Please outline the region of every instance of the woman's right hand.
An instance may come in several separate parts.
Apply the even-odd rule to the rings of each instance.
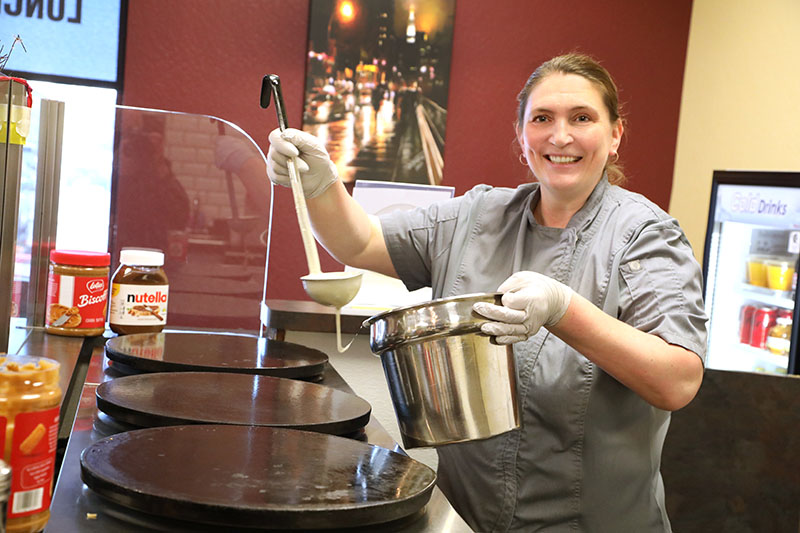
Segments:
[[[339,179],[336,167],[331,160],[323,143],[316,137],[306,132],[292,128],[288,128],[282,132],[278,129],[273,130],[269,136],[270,146],[267,157],[267,173],[271,181],[277,184],[290,187],[288,161],[291,157],[296,157],[296,165],[306,198],[313,198],[320,195]]]
[[[481,331],[485,334],[495,337],[497,344],[511,344],[526,340],[537,333],[541,327],[551,327],[557,324],[567,312],[573,293],[572,289],[552,278],[536,272],[522,271],[513,274],[498,287],[497,291],[503,293],[500,306],[483,302],[474,303],[473,310],[492,321],[481,324]]]

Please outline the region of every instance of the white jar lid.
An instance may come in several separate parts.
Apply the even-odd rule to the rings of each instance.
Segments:
[[[12,471],[5,462],[0,458],[0,496],[3,500],[7,499],[10,490],[12,478],[11,480]]]
[[[164,263],[164,254],[161,250],[149,249],[123,248],[120,252],[120,263],[125,265],[148,266],[162,266]]]

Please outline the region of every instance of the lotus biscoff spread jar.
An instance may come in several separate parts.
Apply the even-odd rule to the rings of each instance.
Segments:
[[[111,330],[122,335],[126,334],[160,332],[166,324],[169,286],[167,277],[163,268],[164,254],[161,250],[125,248],[120,251],[120,265],[113,275],[112,281],[109,323]]]
[[[45,321],[45,330],[49,333],[71,336],[93,336],[102,335],[105,330],[105,323],[107,307],[110,254],[103,252],[75,251],[71,250],[53,250],[50,254],[50,260],[47,295],[47,305]]]
[[[28,356],[0,357],[0,448],[3,460],[10,465],[12,472],[11,490],[7,508],[7,532],[12,533],[31,533],[41,531],[48,521],[55,461],[61,394],[59,383],[59,363],[50,359]]]

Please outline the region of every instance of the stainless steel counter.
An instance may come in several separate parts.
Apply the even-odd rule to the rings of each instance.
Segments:
[[[62,410],[65,428],[61,431],[69,436],[51,504],[51,517],[44,531],[59,533],[78,531],[82,532],[199,531],[219,531],[219,527],[166,519],[131,510],[99,497],[82,483],[80,476],[80,453],[90,444],[109,435],[130,429],[106,417],[96,409],[95,390],[99,384],[117,375],[108,365],[103,352],[104,338],[82,340],[51,336],[39,331],[32,331],[18,351],[62,359],[62,380],[68,373],[71,386],[67,385]],[[380,526],[382,531],[427,532],[467,532],[471,531],[436,487],[429,502],[419,514],[386,526]],[[400,447],[373,418],[365,428],[367,442],[402,453]],[[323,375],[322,384],[348,392],[353,392],[330,364]]]

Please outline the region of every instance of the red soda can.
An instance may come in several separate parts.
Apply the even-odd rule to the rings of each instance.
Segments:
[[[793,317],[793,313],[792,310],[788,309],[779,309],[777,314],[777,318],[787,318],[791,321]]]
[[[750,304],[742,306],[740,313],[740,327],[739,331],[740,339],[740,343],[746,344],[750,344],[752,334],[753,322],[753,318],[756,310],[756,306]]]
[[[753,324],[751,336],[750,345],[759,348],[765,349],[768,335],[770,328],[776,324],[777,314],[777,308],[761,307],[754,312],[753,319]]]

